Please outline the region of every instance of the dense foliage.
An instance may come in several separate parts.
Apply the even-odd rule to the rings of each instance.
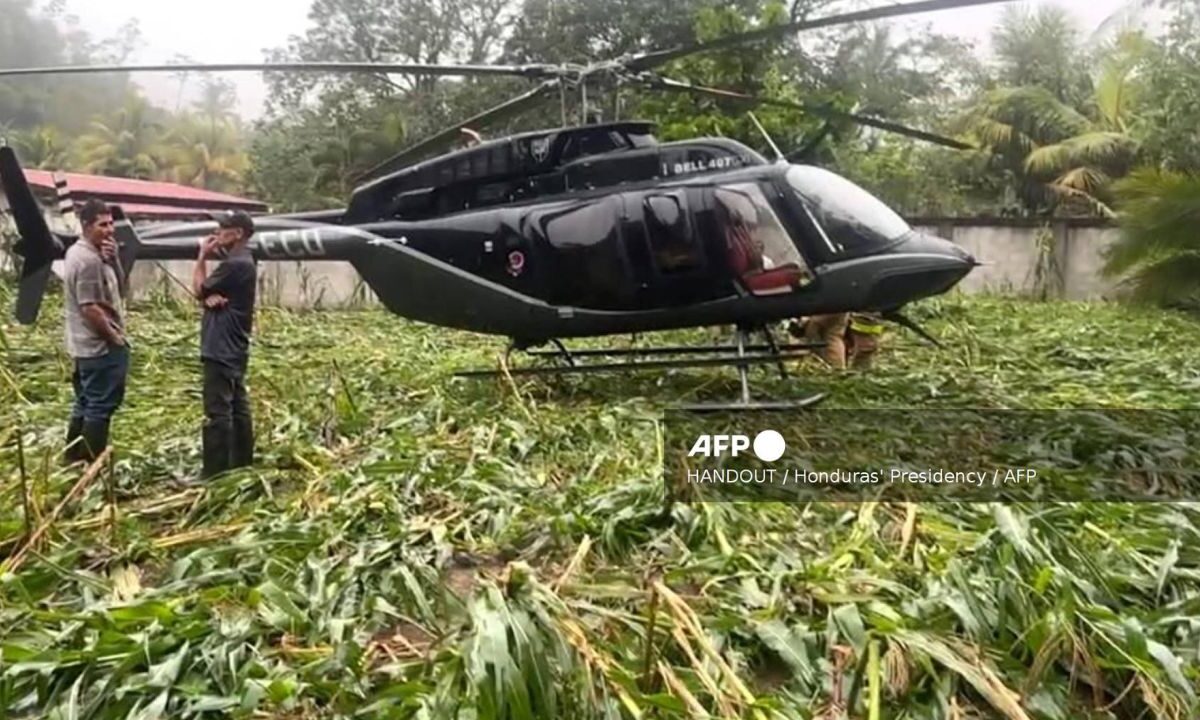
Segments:
[[[1200,516],[1192,504],[1147,503],[1021,504],[665,504],[660,463],[663,404],[735,394],[734,373],[718,370],[548,382],[453,381],[451,370],[494,362],[501,348],[487,339],[408,323],[380,311],[301,313],[263,309],[250,375],[260,450],[258,465],[198,488],[175,483],[197,473],[200,413],[195,311],[152,303],[135,309],[131,327],[135,359],[128,402],[114,424],[116,469],[82,488],[51,523],[51,514],[82,473],[56,467],[70,390],[55,323],[28,330],[5,321],[0,386],[0,555],[1,703],[16,717],[536,718],[815,717],[964,718],[1134,720],[1195,718],[1200,617]],[[1187,408],[1200,391],[1200,326],[1180,315],[1101,305],[948,298],[919,307],[918,315],[948,346],[939,352],[903,333],[889,336],[877,372],[836,376],[807,363],[787,382],[768,370],[755,372],[755,388],[766,397],[795,396],[822,385],[833,407]],[[11,556],[25,542],[25,515],[49,531],[15,568]]]
[[[817,118],[778,108],[757,108],[758,117],[785,152],[811,146],[807,159],[837,168],[908,214],[1120,214],[1120,201],[1110,184],[1140,165],[1195,173],[1200,104],[1193,79],[1200,76],[1196,7],[1186,0],[1131,0],[1100,34],[1089,34],[1065,8],[1008,6],[992,34],[993,59],[987,62],[957,39],[888,23],[820,30],[794,37],[684,58],[662,68],[662,74],[718,87],[855,109],[972,140],[984,148],[978,153],[957,152],[849,125],[828,127]],[[272,74],[268,114],[251,129],[228,114],[230,86],[214,79],[194,109],[148,107],[125,77],[0,82],[0,119],[29,165],[165,179],[258,195],[282,211],[342,204],[360,174],[384,157],[454,120],[470,116],[528,87],[517,80],[348,75]],[[648,1],[443,0],[344,0],[311,4],[309,31],[270,54],[275,59],[441,62],[586,62],[699,40],[842,9],[832,0]],[[477,128],[487,134],[559,124],[582,118],[649,117],[667,138],[718,132],[768,152],[768,145],[748,118],[745,104],[625,88],[618,93],[593,88],[585,108],[576,92],[497,127]],[[131,54],[139,42],[135,24],[115,42],[99,42],[53,10],[37,12],[27,0],[5,0],[2,9],[11,43],[0,43],[0,65],[116,61]],[[1121,29],[1152,10],[1171,20],[1157,35],[1131,35]]]
[[[174,181],[193,186],[224,191],[245,189],[244,174],[249,161],[245,151],[243,122],[231,112],[234,100],[232,83],[216,78],[204,78],[202,95],[192,108],[163,109],[150,104],[124,74],[14,79],[0,83],[0,136],[15,147],[24,166],[55,170],[71,170],[121,177]],[[69,65],[73,64],[115,64],[128,60],[141,39],[133,20],[112,38],[94,38],[72,16],[63,16],[54,2],[38,13],[29,0],[0,0],[0,67]]]

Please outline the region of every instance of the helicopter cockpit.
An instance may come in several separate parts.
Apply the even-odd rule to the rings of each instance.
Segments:
[[[820,249],[828,251],[829,259],[841,260],[878,252],[912,232],[908,223],[879,199],[852,182],[832,172],[812,166],[791,165],[786,172],[786,180],[791,189],[799,198],[802,206],[820,239]]]
[[[812,282],[814,276],[757,183],[740,183],[718,187],[714,192],[720,225],[724,230],[725,247],[730,268],[745,290],[754,295],[770,295],[790,292]]]

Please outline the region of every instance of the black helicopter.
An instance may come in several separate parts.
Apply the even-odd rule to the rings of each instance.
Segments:
[[[860,187],[825,169],[791,162],[769,141],[777,157],[771,161],[745,145],[722,137],[659,143],[651,123],[633,121],[590,124],[507,136],[417,162],[422,155],[442,149],[465,129],[510,117],[574,83],[584,87],[596,73],[655,88],[788,106],[960,148],[965,144],[875,118],[697,86],[650,74],[648,69],[684,55],[802,29],[1009,0],[926,0],[772,27],[676,50],[652,53],[588,67],[399,65],[352,63],[303,63],[259,65],[192,65],[0,69],[0,76],[116,71],[245,70],[347,71],[455,75],[512,74],[545,79],[536,89],[403,150],[368,173],[344,209],[257,217],[252,250],[258,260],[349,261],[390,311],[418,321],[511,338],[510,348],[565,359],[566,366],[524,368],[523,372],[549,373],[728,364],[740,368],[743,407],[793,406],[814,403],[820,395],[795,403],[750,403],[746,366],[800,357],[810,344],[777,345],[768,326],[798,316],[853,311],[876,311],[926,335],[899,312],[908,303],[948,291],[979,263],[948,240],[916,232],[898,215]],[[11,147],[0,147],[0,177],[21,237],[15,249],[24,259],[16,311],[19,322],[34,323],[52,264],[75,239],[50,232]],[[198,243],[215,228],[215,221],[161,226],[136,232],[117,209],[119,257],[126,278],[136,259],[193,259]],[[569,351],[561,340],[715,325],[737,327],[737,345]],[[688,358],[578,364],[576,357],[684,355]],[[767,345],[748,345],[749,332],[764,330]],[[547,343],[558,345],[557,354],[529,350]]]

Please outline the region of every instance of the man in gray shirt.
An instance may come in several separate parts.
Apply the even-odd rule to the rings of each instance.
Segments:
[[[73,360],[73,386],[75,398],[69,424],[65,458],[69,463],[81,460],[93,461],[107,446],[111,418],[123,402],[129,365],[129,349],[125,338],[124,309],[121,297],[112,214],[106,204],[94,197],[85,204],[79,215],[83,231],[82,237],[70,246],[65,255],[63,273],[66,350]]]

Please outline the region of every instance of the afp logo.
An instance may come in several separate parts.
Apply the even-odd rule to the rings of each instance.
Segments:
[[[688,454],[689,457],[700,456],[711,458],[727,455],[735,457],[752,447],[755,456],[764,462],[772,462],[781,458],[786,448],[786,444],[781,434],[773,430],[763,430],[755,437],[752,445],[749,437],[745,435],[705,434],[698,437]]]

